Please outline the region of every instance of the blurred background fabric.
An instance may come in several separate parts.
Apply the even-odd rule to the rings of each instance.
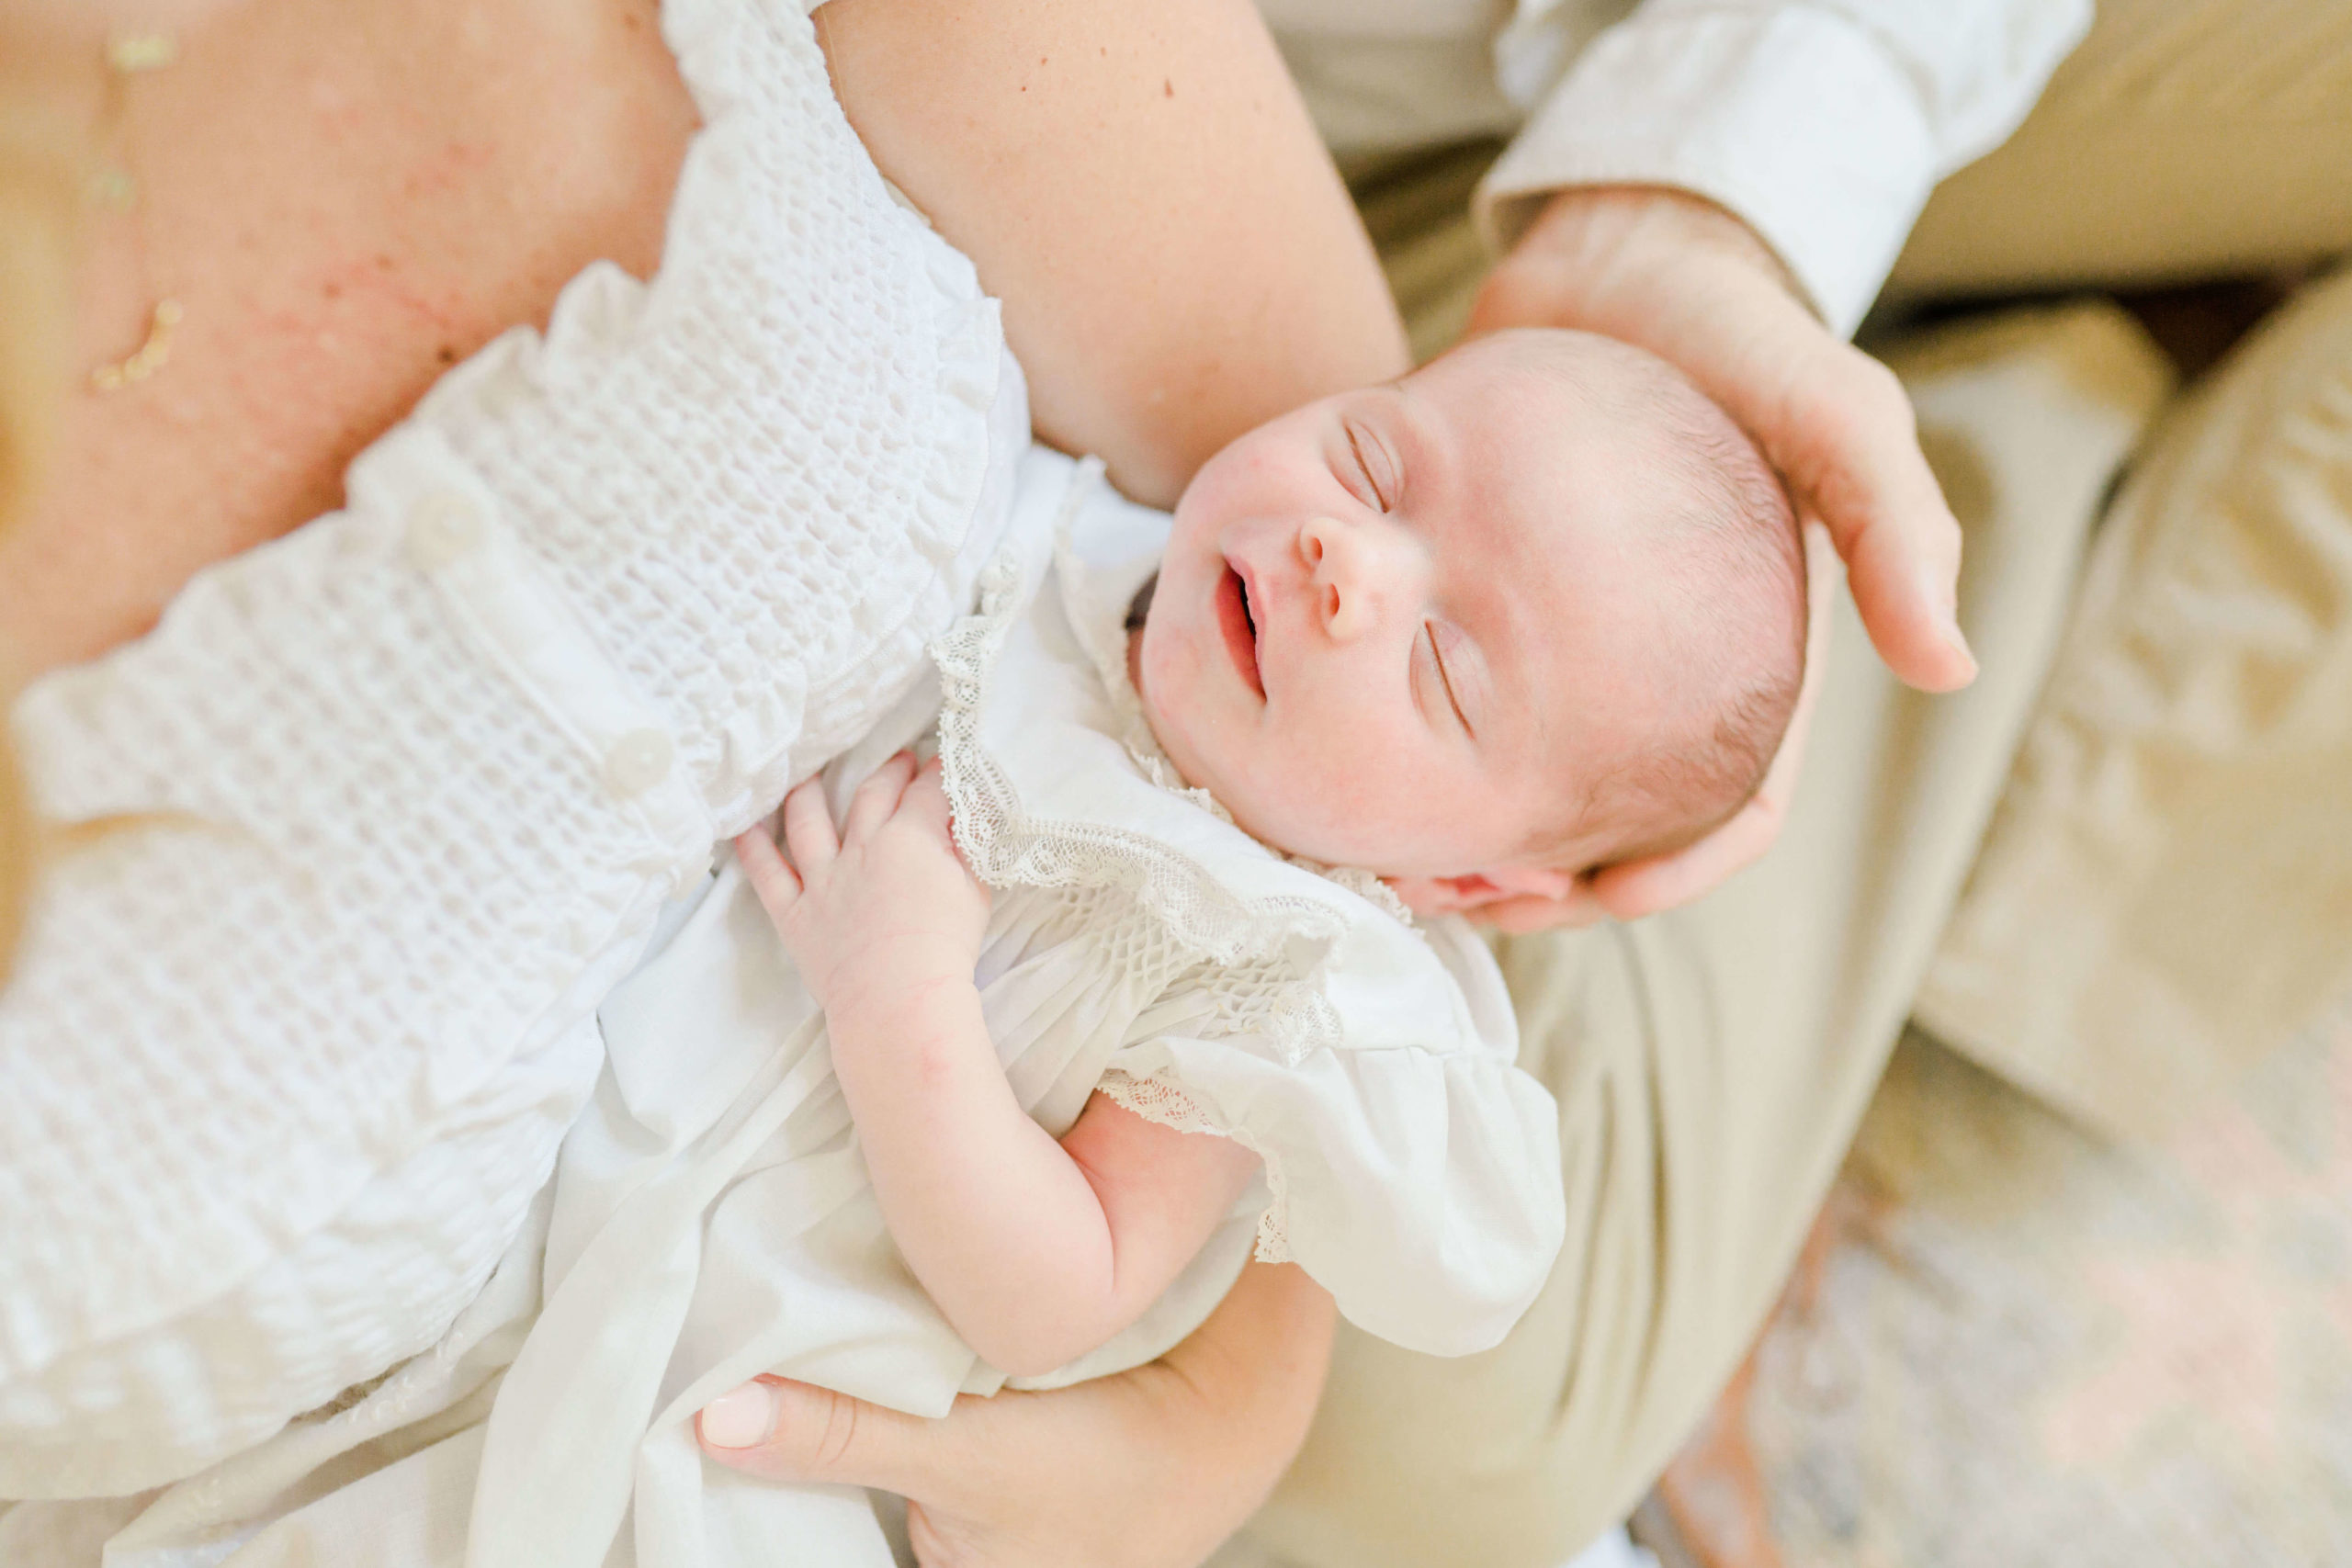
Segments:
[[[1640,1531],[1667,1562],[1714,1568],[2006,1568],[2041,1562],[2081,1568],[2308,1568],[2352,1562],[2352,1006],[2341,1007],[2158,1142],[2127,1146],[2084,1128],[1915,1030],[1898,1050],[1802,1269],[1735,1389],[1672,1473]]]

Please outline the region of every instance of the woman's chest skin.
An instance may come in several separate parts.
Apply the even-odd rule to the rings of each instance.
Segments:
[[[608,256],[642,276],[653,271],[678,167],[695,119],[647,0],[254,0],[191,30],[169,67],[117,78],[115,106],[97,124],[98,162],[131,176],[130,203],[90,212],[69,391],[49,480],[30,513],[0,546],[0,623],[17,658],[36,669],[85,658],[144,631],[194,570],[279,535],[340,503],[343,466],[408,410],[442,371],[512,324],[542,324],[560,288],[589,261]],[[157,300],[179,302],[167,359],[144,379],[101,393],[89,374],[139,349]]]

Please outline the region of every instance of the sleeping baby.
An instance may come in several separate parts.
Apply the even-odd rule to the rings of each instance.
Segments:
[[[983,604],[933,648],[940,680],[783,806],[780,833],[738,840],[739,859],[601,1012],[610,1066],[558,1172],[542,1311],[492,1410],[472,1506],[472,1562],[888,1564],[890,1551],[863,1495],[760,1483],[701,1461],[692,1413],[759,1373],[779,1373],[933,1416],[963,1392],[1057,1385],[1148,1361],[1198,1325],[1251,1256],[1296,1261],[1359,1326],[1416,1350],[1459,1355],[1495,1345],[1542,1287],[1564,1232],[1555,1107],[1515,1063],[1516,1033],[1498,970],[1461,916],[1513,897],[1563,895],[1594,869],[1686,844],[1737,811],[1760,783],[1798,699],[1806,622],[1803,549],[1782,491],[1747,438],[1673,370],[1637,351],[1579,333],[1524,331],[1478,339],[1399,381],[1303,407],[1238,439],[1203,468],[1170,516],[1123,502],[1086,466],[1038,450],[1024,460],[1008,544],[983,580]],[[904,743],[935,731],[936,756],[919,766]]]

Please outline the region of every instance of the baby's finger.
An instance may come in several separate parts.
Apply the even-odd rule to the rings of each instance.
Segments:
[[[956,834],[952,806],[944,788],[944,778],[938,759],[934,757],[920,770],[901,800],[899,818],[919,823],[925,833],[932,836],[954,856],[975,885],[986,888],[971,866]]]
[[[897,814],[905,817],[911,817],[952,841],[952,809],[944,787],[944,777],[939,761],[934,757],[918,770],[899,803]]]
[[[766,829],[756,828],[736,837],[732,843],[739,862],[757,897],[773,920],[781,920],[802,893],[801,880]]]
[[[916,768],[910,752],[899,751],[885,761],[861,783],[853,795],[843,818],[842,839],[845,842],[862,840],[892,816]]]
[[[786,795],[782,809],[785,844],[802,880],[822,872],[839,853],[839,843],[819,776],[813,776]]]

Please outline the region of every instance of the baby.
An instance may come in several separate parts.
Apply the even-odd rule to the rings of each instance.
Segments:
[[[1286,853],[1374,873],[1418,914],[1460,912],[1519,894],[1564,895],[1589,869],[1685,844],[1736,811],[1758,784],[1797,699],[1805,622],[1801,543],[1781,488],[1736,427],[1659,360],[1585,333],[1523,332],[1479,339],[1396,383],[1317,402],[1257,429],[1211,459],[1181,499],[1147,612],[1125,653],[1144,716],[1173,769],[1252,837]],[[1098,1096],[1058,1143],[1019,1108],[1006,1085],[974,985],[989,896],[956,857],[940,773],[902,755],[860,787],[838,835],[817,786],[797,789],[783,810],[789,862],[762,835],[741,841],[745,867],[831,1025],[833,1058],[893,1239],[949,1321],[982,1358],[1010,1374],[1042,1375],[1102,1345],[1160,1296],[1258,1173],[1259,1156],[1229,1139],[1185,1136]]]
[[[1591,869],[1683,844],[1736,812],[1761,780],[1798,696],[1806,615],[1799,536],[1781,488],[1738,430],[1662,362],[1584,334],[1529,331],[1479,339],[1401,380],[1304,407],[1238,440],[1204,466],[1170,517],[1118,501],[1066,457],[1033,452],[980,612],[934,647],[943,680],[833,773],[868,772],[835,820],[820,777],[786,798],[780,834],[740,838],[739,862],[603,1011],[609,1078],[564,1149],[548,1251],[548,1303],[492,1414],[473,1517],[476,1560],[599,1562],[633,1488],[637,1561],[701,1564],[795,1540],[799,1562],[888,1562],[863,1500],[764,1485],[699,1463],[684,1425],[691,1413],[762,1371],[799,1377],[928,1415],[1012,1379],[1047,1387],[1149,1360],[1199,1324],[1251,1255],[1299,1262],[1359,1326],[1418,1350],[1455,1355],[1494,1345],[1542,1287],[1563,1234],[1555,1108],[1523,1072],[1500,975],[1458,914],[1514,897],[1563,895]],[[756,1384],[703,1417],[713,1443],[754,1442],[766,1420]],[[936,720],[940,755],[922,767],[899,745]]]

